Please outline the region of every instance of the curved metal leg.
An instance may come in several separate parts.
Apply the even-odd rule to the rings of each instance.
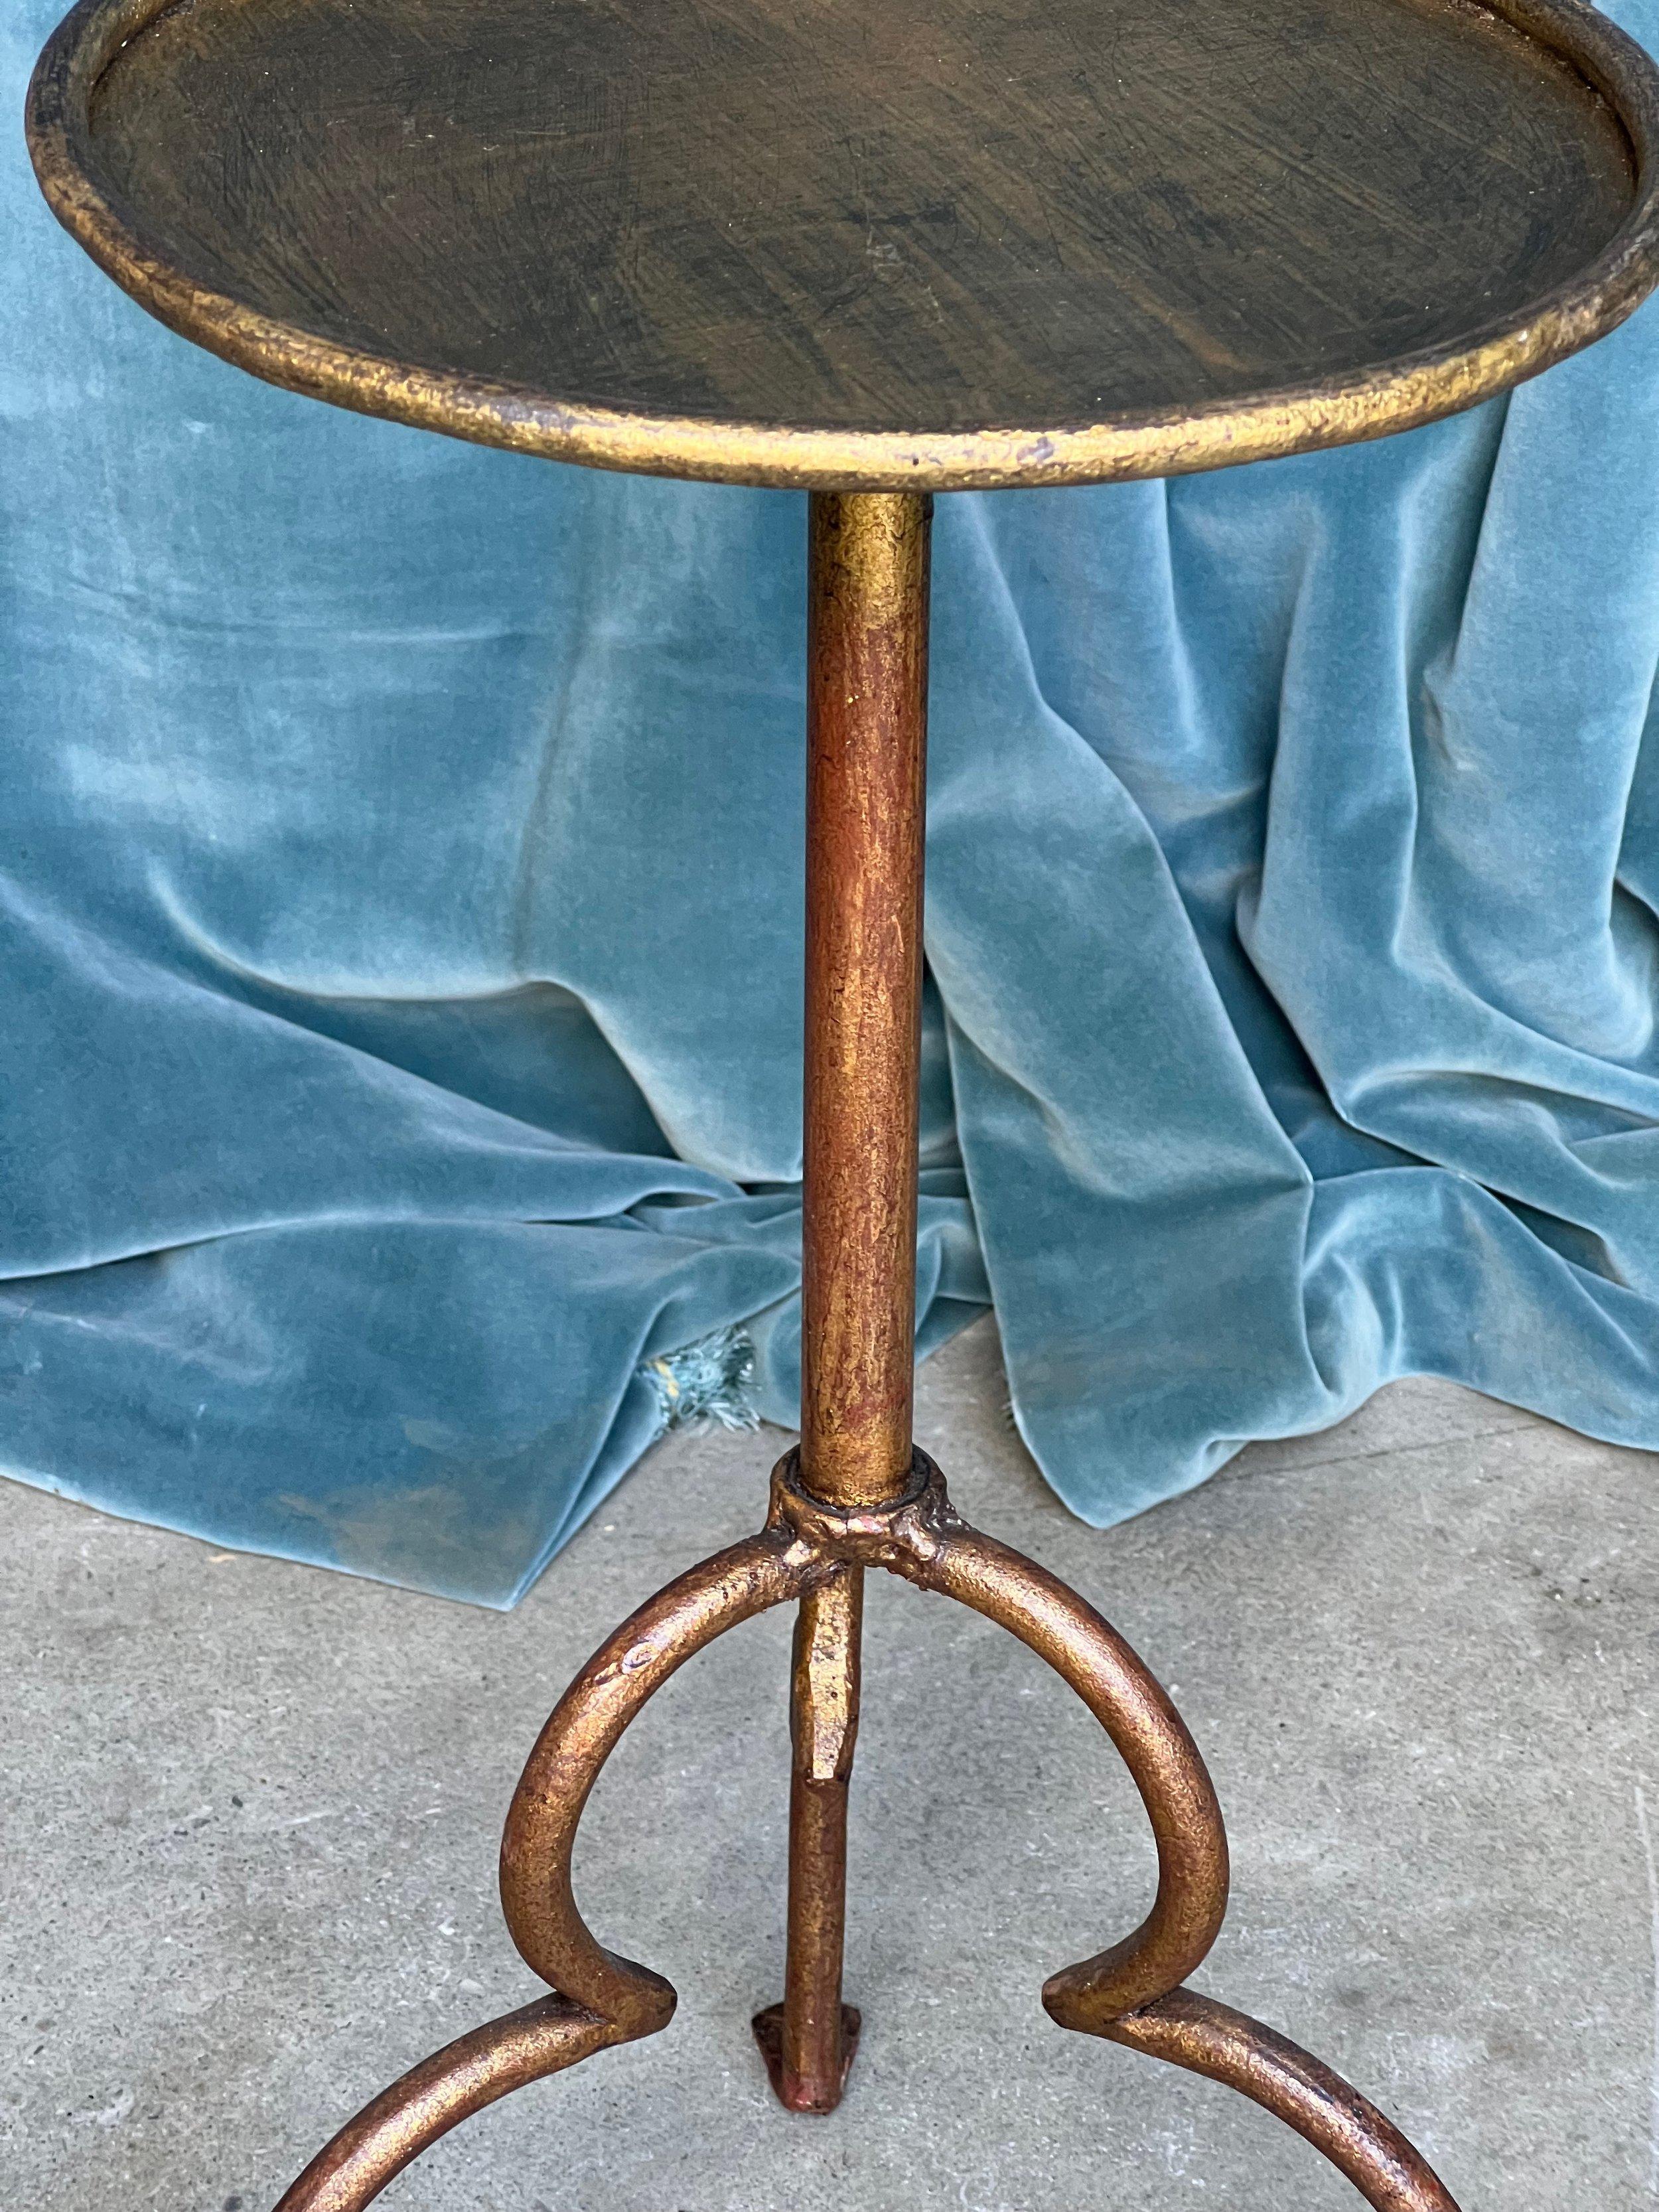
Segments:
[[[1302,2135],[1354,2185],[1376,2212],[1458,2212],[1455,2201],[1418,2151],[1381,2112],[1328,2067],[1271,2028],[1194,1990],[1180,1989],[1140,2011],[1090,2031],[1216,2080],[1251,2099]]]
[[[677,1999],[666,1980],[599,1946],[576,1911],[569,1876],[576,1826],[600,1768],[630,1721],[659,1686],[696,1650],[738,1622],[791,1599],[803,1604],[795,1662],[796,1786],[824,1797],[822,1814],[797,1824],[792,1871],[792,1968],[801,1978],[793,2010],[776,2007],[757,2024],[781,2094],[798,2109],[825,2111],[836,2101],[851,2052],[839,2012],[846,1782],[857,1717],[856,1629],[861,1571],[877,1565],[960,1601],[1006,1627],[1047,1661],[1100,1719],[1141,1793],[1158,1850],[1158,1886],[1150,1912],[1131,1936],[1050,1978],[1042,2002],[1059,2025],[1118,2042],[1230,2085],[1296,2129],[1351,2180],[1376,2212],[1458,2212],[1450,2196],[1399,2130],[1339,2076],[1272,2030],[1182,1985],[1211,1948],[1225,1912],[1229,1863],[1220,1811],[1198,1749],[1164,1692],[1129,1647],[1087,1602],[1029,1559],[968,1528],[951,1509],[938,1468],[918,1453],[911,1487],[891,1504],[832,1506],[803,1491],[793,1453],[775,1472],[771,1515],[763,1532],[690,1571],[640,1609],[588,1662],[554,1711],[528,1761],[509,1809],[501,1856],[503,1909],[520,1953],[556,1993],[465,2035],[401,2078],[344,2127],[283,2197],[276,2212],[360,2212],[410,2160],[463,2118],[527,2082],[667,2025]]]
[[[324,2148],[283,2197],[276,2212],[356,2212],[370,2203],[410,2162],[462,2120],[526,2083],[576,2063],[601,2048],[629,2039],[611,2024],[556,1996],[547,1997],[468,2033],[417,2065],[368,2104]]]
[[[283,2196],[276,2212],[361,2212],[412,2159],[465,2118],[525,2084],[668,2025],[677,1993],[664,1978],[600,1948],[576,1911],[569,1872],[579,1818],[604,1762],[632,1719],[659,1686],[701,1647],[740,1621],[804,1593],[812,1562],[781,1529],[771,1528],[692,1569],[645,1604],[594,1654],[556,1705],[528,1760],[510,1807],[501,1850],[501,1896],[510,1933],[526,1962],[558,1992],[464,2035],[399,2078],[342,2129]]]
[[[1235,2087],[1296,2130],[1345,2174],[1377,2212],[1458,2212],[1454,2200],[1417,2151],[1381,2112],[1336,2074],[1272,2029],[1181,1984],[1209,1952],[1224,1916],[1229,1873],[1224,1830],[1212,1786],[1189,1733],[1159,1685],[1117,1632],[1084,1600],[1032,1561],[967,1527],[951,1510],[938,1469],[918,1452],[917,1480],[894,1508],[847,1511],[804,1495],[793,1455],[775,1474],[774,1516],[837,1555],[893,1571],[921,1587],[949,1595],[1006,1627],[1048,1662],[1096,1713],[1128,1768],[1149,1814],[1159,1856],[1158,1889],[1150,1914],[1127,1939],[1054,1975],[1043,1989],[1043,2004],[1058,2024],[1121,2043]]]

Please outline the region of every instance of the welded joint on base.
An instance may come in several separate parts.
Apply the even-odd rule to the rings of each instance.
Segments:
[[[768,1526],[793,1538],[792,1554],[811,1571],[828,1561],[883,1569],[923,1585],[931,1584],[931,1569],[951,1539],[967,1533],[967,1526],[951,1504],[941,1471],[929,1456],[917,1449],[913,1454],[910,1480],[904,1491],[891,1502],[872,1505],[841,1505],[816,1497],[803,1483],[798,1449],[787,1453],[773,1468]]]
[[[1273,2031],[1183,1985],[1218,1929],[1227,1888],[1224,1832],[1208,1776],[1178,1713],[1134,1653],[1091,1607],[1033,1562],[969,1528],[951,1509],[938,1468],[918,1452],[911,1486],[890,1506],[838,1509],[804,1492],[792,1454],[776,1469],[767,1529],[695,1568],[643,1607],[588,1662],[550,1719],[516,1792],[503,1847],[503,1899],[514,1942],[558,1994],[465,2037],[404,2077],[344,2128],[284,2199],[280,2212],[359,2212],[411,2158],[461,2118],[527,2081],[666,2023],[674,1993],[661,1978],[599,1948],[576,1914],[568,1880],[575,1826],[596,1776],[629,1720],[684,1661],[730,1627],[776,1604],[802,1601],[809,1670],[816,1631],[823,1632],[822,1661],[831,1665],[861,1567],[877,1565],[957,1600],[1016,1635],[1059,1673],[1103,1723],[1140,1791],[1158,1844],[1159,1887],[1151,1913],[1128,1938],[1051,1978],[1044,2001],[1060,2024],[1125,2045],[1232,2087],[1298,2131],[1356,2185],[1375,2212],[1458,2212],[1452,2197],[1401,2132],[1338,2075]],[[759,2015],[756,2033],[781,2098],[795,2110],[829,2111],[838,2100],[856,2039],[857,2017],[847,2008],[830,2037],[811,2002],[798,2014],[818,2047],[816,2064],[786,2065],[783,2007]],[[830,1697],[842,1707],[817,1752],[835,1771],[795,1775],[802,1790],[842,1798],[857,1696],[854,1680]]]

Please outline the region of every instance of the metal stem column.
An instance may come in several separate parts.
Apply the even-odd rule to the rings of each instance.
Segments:
[[[840,1507],[882,1506],[902,1495],[911,1478],[930,500],[915,494],[815,495],[810,524],[801,1483],[814,1496]],[[857,2033],[858,2015],[841,2004],[848,1796],[857,1723],[862,1568],[852,1565],[801,1603],[792,1682],[793,1774],[786,1997],[756,2023],[780,2098],[794,2110],[827,2112],[838,2103]]]
[[[576,1911],[570,1876],[577,1825],[597,1776],[631,1718],[687,1659],[734,1626],[775,1605],[796,1603],[787,1994],[754,2022],[777,2094],[795,2111],[830,2112],[841,2099],[859,2019],[842,2001],[848,1795],[857,1722],[863,1573],[875,1565],[967,1606],[1015,1634],[1071,1685],[1109,1733],[1140,1793],[1158,1846],[1158,1884],[1152,1910],[1131,1936],[1048,1978],[1042,2002],[1059,2026],[1121,2044],[1232,2087],[1304,2135],[1378,2212],[1458,2212],[1455,2202],[1410,2142],[1352,2087],[1283,2036],[1186,1985],[1220,1929],[1227,1894],[1227,1847],[1219,1808],[1200,1754],[1168,1697],[1109,1623],[1035,1563],[968,1528],[951,1508],[940,1471],[911,1446],[928,515],[921,496],[849,494],[812,500],[803,1443],[775,1468],[766,1527],[680,1577],[624,1622],[582,1670],[550,1717],[515,1791],[502,1842],[501,1893],[514,1943],[553,1993],[465,2035],[407,2073],[345,2125],[293,2185],[276,2212],[361,2212],[411,2160],[459,2121],[527,2082],[666,2027],[676,1995],[663,1978],[601,1947]]]
[[[915,495],[817,495],[811,501],[808,667],[802,1480],[812,1494],[843,1506],[888,1503],[908,1486],[911,1459],[924,817],[929,501]]]

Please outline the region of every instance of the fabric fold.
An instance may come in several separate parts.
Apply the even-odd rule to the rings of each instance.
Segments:
[[[55,228],[13,132],[0,147],[6,340],[0,370],[0,607],[7,781],[0,816],[0,1469],[118,1513],[489,1605],[511,1604],[672,1417],[676,1358],[729,1416],[793,1422],[799,1405],[804,502],[796,496],[599,475],[477,449],[334,411],[256,384],[151,324]],[[1659,311],[1649,307],[1604,343],[1478,412],[1370,447],[1165,483],[941,499],[936,518],[920,1307],[923,1352],[994,1303],[1021,1433],[1073,1510],[1103,1524],[1198,1483],[1247,1441],[1325,1426],[1398,1375],[1440,1374],[1628,1445],[1659,1448]],[[0,32],[12,107],[61,0],[19,0]],[[1656,0],[1622,0],[1626,28],[1659,35]]]

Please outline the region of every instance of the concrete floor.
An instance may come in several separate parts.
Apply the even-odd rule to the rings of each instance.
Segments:
[[[1468,2212],[1638,2212],[1659,2202],[1654,1842],[1659,1839],[1659,1493],[1650,1456],[1597,1445],[1445,1385],[1396,1385],[1337,1431],[1247,1452],[1212,1484],[1114,1533],[1088,1531],[1049,1498],[1003,1418],[994,1336],[981,1326],[923,1370],[921,1431],[966,1512],[1082,1585],[1177,1691],[1228,1808],[1237,1869],[1234,1913],[1200,1983],[1281,2027],[1350,2075],[1414,2134]],[[1,2202],[12,2212],[264,2212],[328,2133],[368,2094],[460,2029],[534,1994],[497,1918],[493,1871],[500,1821],[521,1760],[562,1680],[616,1619],[684,1562],[755,1525],[778,1433],[680,1437],[658,1449],[514,1617],[493,1615],[160,1534],[0,1483],[5,1969],[0,2036]],[[385,2200],[401,2212],[1038,2212],[1042,2206],[1334,2212],[1359,2200],[1295,2139],[1226,2092],[1048,2024],[1036,1997],[1045,1972],[1128,1929],[1151,1893],[1139,1806],[1093,1723],[1020,1647],[973,1617],[882,1577],[872,1586],[848,1984],[866,2028],[848,2100],[833,2119],[790,2118],[770,2102],[746,2020],[781,1987],[787,1620],[751,1624],[671,1683],[622,1748],[590,1808],[577,1868],[579,1897],[601,1936],[669,1973],[683,1998],[669,2033],[522,2093],[440,2144]]]

